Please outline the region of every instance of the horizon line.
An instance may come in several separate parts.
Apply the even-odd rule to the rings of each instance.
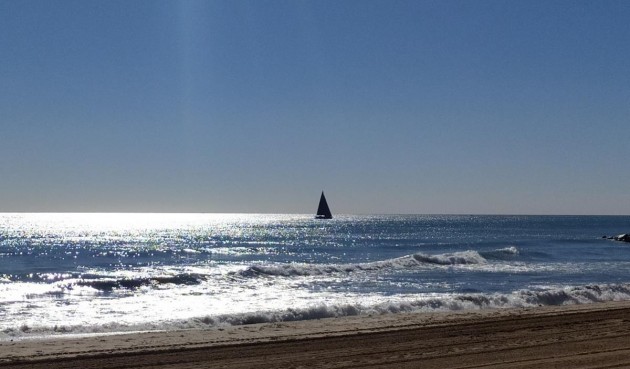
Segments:
[[[207,212],[193,211],[189,212],[183,211],[166,211],[162,212],[150,211],[0,211],[0,214],[205,214],[244,215],[311,215],[314,213],[305,213],[289,212],[285,213],[265,212]],[[389,215],[410,216],[414,215],[431,216],[621,216],[630,216],[630,214],[582,214],[560,213],[548,213],[544,214],[528,213],[408,213],[335,213],[335,216],[384,216]]]

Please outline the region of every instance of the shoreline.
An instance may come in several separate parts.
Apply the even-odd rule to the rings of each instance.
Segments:
[[[233,368],[299,366],[329,368],[356,367],[416,367],[421,363],[426,368],[480,366],[500,367],[510,363],[510,367],[556,366],[573,367],[598,367],[630,365],[630,301],[574,305],[421,313],[405,313],[320,319],[316,320],[256,324],[197,330],[161,331],[80,337],[54,337],[13,341],[0,341],[0,368],[78,368],[91,366],[146,367],[192,368],[214,366]]]

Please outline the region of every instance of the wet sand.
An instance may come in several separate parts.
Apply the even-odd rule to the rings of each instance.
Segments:
[[[412,313],[324,319],[311,321],[257,324],[219,329],[155,332],[73,338],[55,338],[15,341],[0,341],[0,368],[298,368],[598,368],[630,367],[630,301],[597,304],[449,313]]]

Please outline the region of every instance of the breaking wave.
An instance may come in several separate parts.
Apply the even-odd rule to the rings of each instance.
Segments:
[[[423,263],[443,265],[473,264],[478,264],[485,263],[486,259],[477,252],[468,250],[470,251],[432,255],[423,254],[423,253],[414,254],[413,258],[419,262]]]
[[[520,252],[517,247],[513,246],[509,246],[507,247],[498,249],[490,251],[483,252],[481,253],[485,258],[502,260],[511,259],[516,256],[520,254]]]
[[[519,250],[514,246],[510,246],[508,247],[496,250],[497,251],[502,253],[511,255],[515,255],[519,254]]]
[[[114,323],[90,326],[82,325],[57,325],[53,327],[20,325],[0,331],[0,338],[28,336],[39,336],[61,334],[100,334],[112,332],[122,332],[156,330],[195,329],[233,325],[240,325],[308,320],[337,317],[374,314],[373,315],[407,312],[435,312],[488,309],[497,308],[519,308],[558,305],[572,305],[602,302],[630,300],[630,284],[605,284],[535,290],[521,290],[506,294],[484,294],[480,293],[443,295],[438,297],[433,296],[409,297],[390,302],[382,302],[370,305],[365,303],[329,305],[320,304],[305,308],[291,308],[280,310],[234,314],[214,315],[210,312],[205,316],[179,320],[129,325]]]
[[[90,288],[93,292],[100,293],[108,293],[117,290],[132,290],[147,287],[160,288],[160,286],[173,285],[196,285],[201,284],[208,277],[202,274],[184,273],[180,273],[182,274],[145,277],[118,277],[88,274],[82,275],[76,275],[54,276],[50,278],[35,277],[26,282],[35,282],[38,287],[35,292],[26,293],[27,298],[33,298],[38,296],[53,295],[58,296],[75,291],[79,290],[83,293],[89,293]]]
[[[128,289],[134,289],[146,286],[155,286],[168,284],[181,285],[195,285],[199,284],[205,279],[203,275],[186,273],[172,276],[150,277],[127,278],[109,279],[85,280],[78,280],[75,284],[79,286],[90,287],[100,291],[110,291],[121,288]]]
[[[247,277],[253,277],[261,275],[290,277],[288,276],[305,276],[324,275],[336,273],[348,273],[360,271],[372,271],[386,269],[398,269],[411,268],[423,265],[441,265],[480,264],[485,263],[487,260],[476,251],[469,250],[467,251],[432,255],[421,253],[380,261],[366,263],[352,264],[332,264],[322,265],[298,263],[275,265],[253,265],[238,273]]]

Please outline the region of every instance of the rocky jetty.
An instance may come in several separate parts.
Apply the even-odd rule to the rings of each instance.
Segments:
[[[617,241],[626,242],[630,242],[630,234],[619,234],[621,235],[613,236],[605,236],[601,237],[604,238]]]

